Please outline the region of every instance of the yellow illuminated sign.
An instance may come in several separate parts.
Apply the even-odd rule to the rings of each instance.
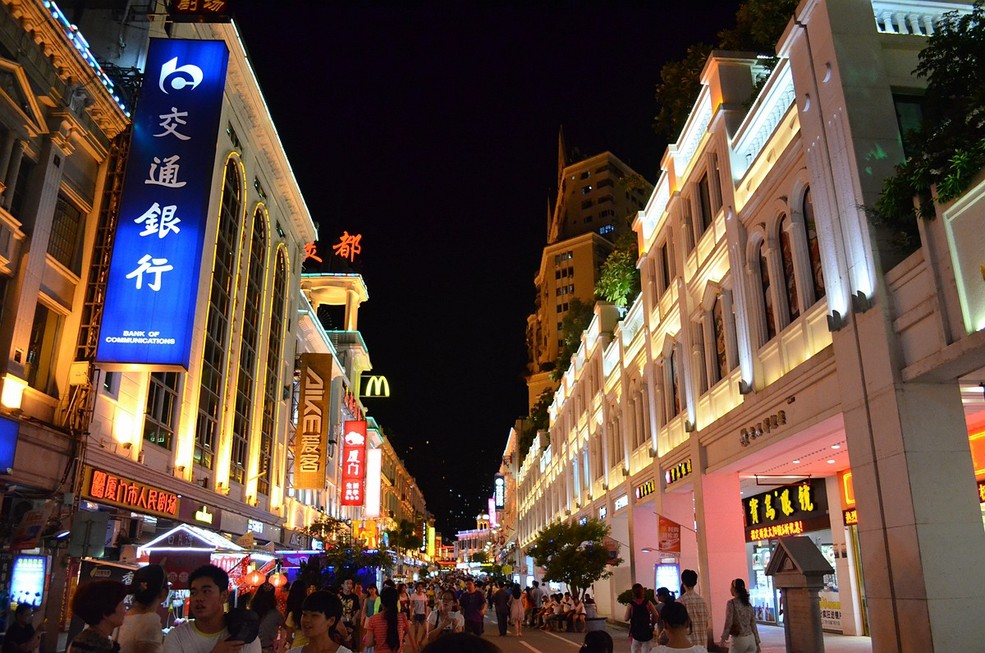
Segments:
[[[388,381],[385,376],[371,376],[367,379],[362,397],[390,397],[390,389]]]
[[[795,521],[782,524],[778,524],[757,528],[751,529],[749,533],[749,541],[765,540],[793,535],[798,535],[804,532],[804,524],[800,521]]]
[[[853,508],[843,511],[844,522],[846,526],[853,525],[857,525],[858,523],[857,509]]]

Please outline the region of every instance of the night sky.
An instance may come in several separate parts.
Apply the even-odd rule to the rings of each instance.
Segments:
[[[371,295],[358,320],[376,373],[389,378],[391,398],[364,400],[419,483],[440,532],[451,538],[458,529],[472,528],[485,507],[511,425],[527,412],[525,383],[525,321],[534,304],[534,279],[545,243],[548,201],[556,187],[558,129],[563,125],[567,146],[590,156],[609,149],[653,183],[665,145],[653,132],[654,92],[662,62],[682,57],[688,44],[713,41],[718,30],[733,26],[738,0],[621,2],[426,3],[343,3],[312,1],[239,3],[236,17],[278,131],[320,235],[319,253],[326,261],[343,231],[362,234],[362,253],[357,263]]]

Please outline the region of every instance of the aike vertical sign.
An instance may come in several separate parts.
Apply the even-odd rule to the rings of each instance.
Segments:
[[[224,41],[151,39],[141,96],[133,121],[133,132],[110,268],[96,360],[101,363],[150,364],[188,368],[204,241],[228,56]]]
[[[366,442],[367,424],[364,420],[344,421],[342,469],[342,491],[341,506],[362,506],[364,501],[364,486],[366,467]]]
[[[300,368],[301,380],[298,422],[295,437],[294,477],[292,486],[297,489],[324,490],[326,485],[328,434],[328,421],[331,405],[332,357],[328,354],[305,353],[300,356]]]

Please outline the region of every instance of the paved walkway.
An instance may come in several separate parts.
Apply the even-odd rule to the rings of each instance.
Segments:
[[[824,633],[824,653],[871,653],[872,649],[871,639],[867,637],[846,636],[836,634]],[[758,629],[760,633],[762,653],[786,653],[784,633],[783,627],[759,625]]]

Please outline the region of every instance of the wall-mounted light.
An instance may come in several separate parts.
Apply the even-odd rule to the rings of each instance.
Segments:
[[[684,427],[685,432],[689,432],[688,433],[696,431],[696,425],[689,420],[685,420]]]
[[[827,315],[827,325],[829,332],[835,332],[840,330],[847,325],[847,320],[836,310],[832,310],[832,312]]]
[[[857,291],[851,298],[852,305],[854,313],[863,313],[869,310],[872,306],[871,299],[865,295],[862,291]]]
[[[750,383],[744,380],[738,380],[738,390],[740,395],[744,395],[752,393],[753,389]]]
[[[22,379],[9,372],[3,377],[3,384],[2,393],[0,393],[0,403],[5,408],[12,410],[20,410],[22,405],[23,393],[28,384]]]

